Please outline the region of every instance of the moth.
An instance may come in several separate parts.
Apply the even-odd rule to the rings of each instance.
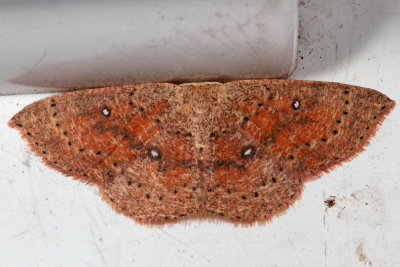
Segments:
[[[343,84],[326,82],[283,80],[242,80],[224,83],[206,82],[180,84],[158,83],[146,83],[85,90],[66,93],[46,98],[29,105],[16,114],[9,122],[10,127],[17,128],[32,150],[48,166],[68,176],[91,185],[97,185],[102,198],[116,211],[132,218],[139,223],[158,224],[177,221],[185,218],[217,216],[222,219],[238,223],[263,223],[284,212],[300,197],[304,183],[319,177],[341,163],[349,160],[364,149],[384,118],[395,107],[395,102],[375,90]]]

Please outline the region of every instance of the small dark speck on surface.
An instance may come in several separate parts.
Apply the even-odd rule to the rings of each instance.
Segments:
[[[336,205],[336,200],[335,196],[331,196],[323,202],[325,203],[325,204],[327,208],[330,208]]]

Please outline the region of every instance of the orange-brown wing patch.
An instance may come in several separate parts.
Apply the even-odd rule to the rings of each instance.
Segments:
[[[211,171],[208,178],[207,211],[237,222],[263,222],[286,210],[300,194],[304,181],[317,177],[323,172],[352,157],[363,149],[375,132],[378,125],[393,107],[394,102],[382,94],[370,89],[334,83],[274,80],[238,81],[225,84],[220,90],[219,109],[213,116],[221,116],[212,120],[218,122],[224,122],[224,131],[211,140],[211,148],[213,152]],[[219,129],[219,124],[213,126]]]
[[[104,199],[118,211],[142,223],[162,223],[174,221],[191,215],[198,214],[201,209],[201,174],[198,165],[192,139],[184,136],[170,136],[165,132],[161,132],[143,147],[142,153],[137,160],[131,161],[129,166],[125,170],[124,175],[120,177],[111,183],[103,186],[100,189]]]
[[[148,109],[144,110],[133,102],[138,98],[134,95],[140,86],[120,87],[87,90],[63,94],[41,100],[30,105],[17,114],[10,120],[9,125],[20,129],[22,135],[28,142],[35,153],[41,157],[46,164],[68,175],[86,182],[102,183],[112,180],[123,171],[125,165],[139,156],[139,150],[147,140],[154,136],[158,128],[153,119],[169,108],[166,100],[155,103],[149,100],[144,106]]]
[[[299,177],[293,177],[289,174],[274,161],[271,154],[261,145],[250,136],[238,130],[235,134],[222,134],[213,138],[211,144],[213,151],[213,159],[209,176],[206,180],[207,190],[207,203],[206,208],[209,213],[214,214],[222,218],[237,222],[248,223],[256,221],[266,221],[272,218],[272,216],[285,210],[300,194],[302,186]]]
[[[296,175],[300,176],[304,179],[309,179],[318,175],[343,161],[347,160],[363,149],[375,132],[377,127],[384,117],[394,107],[394,102],[384,95],[371,89],[335,83],[296,81],[266,80],[262,81],[246,81],[238,82],[241,88],[247,88],[252,92],[255,84],[259,88],[261,83],[266,88],[262,104],[257,106],[253,103],[253,110],[242,114],[249,117],[248,121],[243,125],[242,129],[265,146],[281,162]],[[241,102],[246,102],[246,97],[241,96],[240,92],[231,89],[233,95],[237,95]]]

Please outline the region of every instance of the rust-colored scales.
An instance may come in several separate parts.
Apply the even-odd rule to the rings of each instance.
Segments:
[[[215,216],[238,223],[265,222],[286,210],[300,195],[305,182],[316,178],[342,162],[350,159],[363,150],[384,118],[395,105],[394,101],[375,90],[337,83],[281,80],[245,80],[225,83],[204,82],[177,85],[165,83],[149,83],[85,90],[57,95],[36,102],[24,108],[9,121],[10,126],[18,129],[33,151],[49,166],[67,175],[89,184],[95,184],[99,187],[102,198],[118,212],[130,217],[138,222],[154,224],[176,221],[183,218]]]

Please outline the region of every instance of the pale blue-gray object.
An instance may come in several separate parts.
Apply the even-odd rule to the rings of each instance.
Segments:
[[[159,0],[134,1],[120,0],[113,1],[97,0],[72,1],[24,0],[2,0],[0,6],[0,94],[64,91],[74,88],[87,88],[140,82],[169,81],[181,82],[188,81],[247,79],[256,78],[285,78],[294,70],[297,41],[297,0],[280,1],[276,0],[231,1],[227,0]]]

